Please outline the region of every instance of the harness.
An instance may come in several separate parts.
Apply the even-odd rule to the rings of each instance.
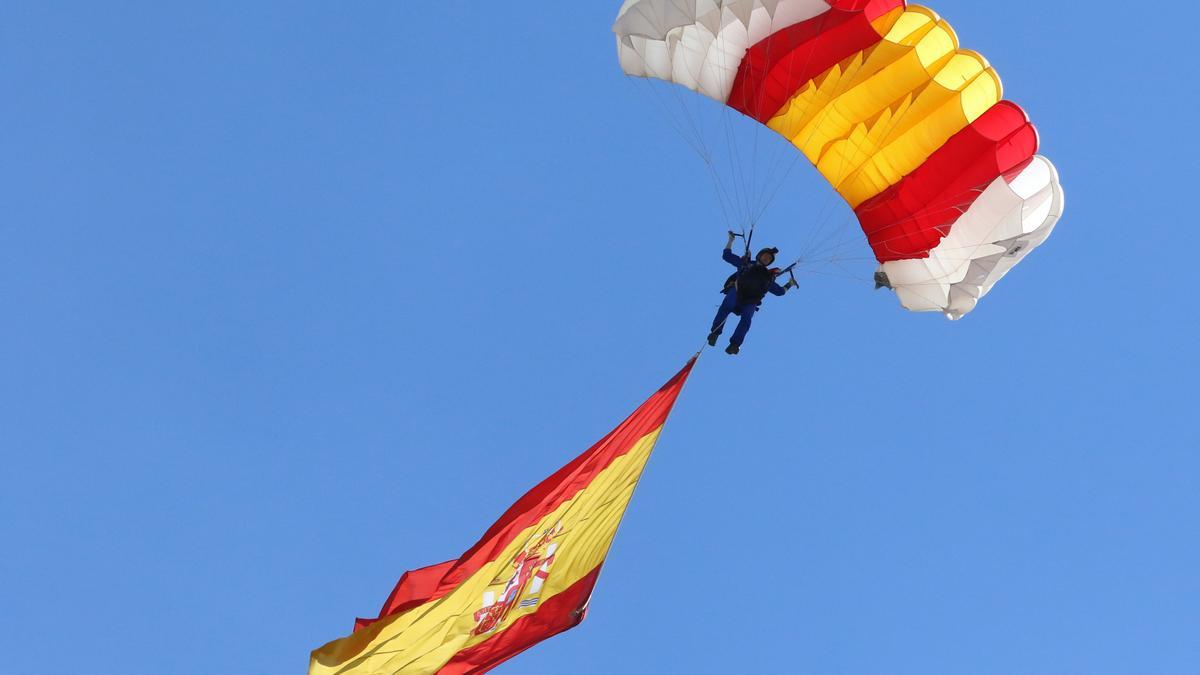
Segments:
[[[745,267],[736,272],[728,278],[723,288],[723,292],[727,292],[732,288],[736,289],[739,304],[744,305],[748,304],[757,305],[762,302],[774,282],[775,276],[770,269],[756,262]]]

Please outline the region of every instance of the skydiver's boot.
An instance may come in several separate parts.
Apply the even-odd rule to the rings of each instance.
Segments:
[[[720,328],[712,330],[708,337],[708,346],[716,346],[718,339],[721,334]]]
[[[740,350],[740,345],[731,342],[726,349],[725,352],[730,355],[735,355],[739,354]]]

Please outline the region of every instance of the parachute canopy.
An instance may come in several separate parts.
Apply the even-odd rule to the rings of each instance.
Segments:
[[[854,210],[881,269],[878,276],[894,289],[907,310],[944,312],[952,320],[967,314],[1006,273],[1048,237],[1063,211],[1064,197],[1055,166],[1038,152],[1038,134],[1019,105],[1002,99],[1002,81],[981,54],[961,48],[954,30],[932,10],[899,0],[626,0],[614,25],[621,67],[628,75],[666,80],[712,98],[776,131],[802,152]]]

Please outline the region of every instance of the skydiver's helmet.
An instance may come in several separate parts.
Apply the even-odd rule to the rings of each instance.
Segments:
[[[759,263],[765,266],[769,266],[774,262],[780,250],[776,248],[765,248],[757,253],[755,260]],[[764,260],[764,256],[769,256],[769,260]]]

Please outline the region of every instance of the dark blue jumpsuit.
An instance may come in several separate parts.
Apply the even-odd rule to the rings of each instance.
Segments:
[[[731,313],[738,315],[740,320],[730,340],[731,345],[741,346],[751,325],[754,316],[762,302],[741,304],[738,300],[735,284],[724,290],[725,297],[717,313],[713,323],[712,331],[719,334]],[[738,269],[739,274],[744,270],[759,263],[753,260],[749,261],[734,254],[730,248],[725,248],[722,256],[724,260]],[[772,281],[769,289],[770,293],[777,296],[784,296],[788,290]]]

